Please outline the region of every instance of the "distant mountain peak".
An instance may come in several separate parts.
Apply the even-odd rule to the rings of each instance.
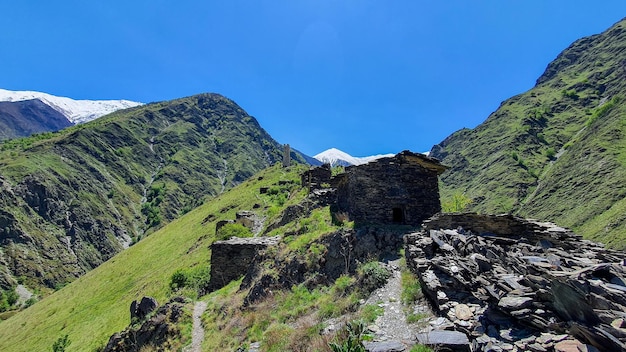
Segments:
[[[38,99],[64,115],[72,123],[77,124],[87,122],[115,111],[142,105],[142,103],[126,100],[76,100],[65,97],[60,97],[45,93],[33,91],[13,91],[0,89],[0,101],[14,102],[27,100]]]
[[[318,154],[313,157],[323,163],[328,163],[332,166],[341,166],[362,165],[380,158],[387,157],[391,157],[396,154],[381,154],[372,156],[360,157],[354,157],[336,148],[331,148]]]

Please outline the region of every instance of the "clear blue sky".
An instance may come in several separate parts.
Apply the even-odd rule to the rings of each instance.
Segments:
[[[580,37],[602,32],[626,15],[626,1],[550,1],[546,0],[440,1],[353,1],[325,0],[211,1],[167,0],[48,1],[2,1],[0,9],[0,88],[15,90],[34,90],[77,99],[127,99],[145,102],[166,100],[206,92],[218,92],[234,100],[258,121],[278,142],[287,143],[311,156],[333,146],[356,156],[398,152],[402,150],[425,151],[459,128],[479,125],[504,99],[530,89],[547,64],[563,49]]]

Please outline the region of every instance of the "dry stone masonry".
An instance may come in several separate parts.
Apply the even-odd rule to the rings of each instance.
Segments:
[[[423,231],[405,236],[405,250],[408,265],[418,275],[425,293],[441,316],[417,336],[419,341],[425,343],[441,337],[441,331],[457,331],[468,337],[468,345],[457,350],[489,351],[626,351],[626,270],[623,253],[605,249],[601,245],[584,240],[570,231],[550,223],[523,219],[509,215],[446,214],[434,217],[425,223]]]
[[[438,176],[447,169],[436,159],[406,150],[392,157],[381,158],[363,165],[347,167],[344,173],[331,177],[331,169],[328,164],[311,169],[302,174],[302,182],[321,203],[335,205],[338,211],[345,213],[358,224],[400,224],[418,226],[426,219],[441,211],[439,196]]]
[[[237,238],[235,237],[228,240],[214,242],[211,246],[211,265],[210,280],[206,290],[209,292],[222,288],[231,281],[239,279],[244,274],[248,271],[249,266],[253,263],[256,256],[259,252],[271,246],[277,245],[280,239],[279,237],[269,237]]]

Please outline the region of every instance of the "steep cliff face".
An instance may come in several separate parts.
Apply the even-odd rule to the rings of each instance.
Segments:
[[[24,279],[29,286],[54,287],[83,274],[140,238],[212,197],[221,193],[282,158],[282,148],[259,125],[256,120],[227,98],[214,94],[205,94],[168,102],[156,103],[112,114],[92,122],[54,134],[4,142],[0,147],[0,246],[1,285],[6,286],[18,279]],[[292,159],[303,160],[294,153]]]
[[[508,212],[526,216],[550,220],[569,227],[586,236],[620,248],[626,246],[626,220],[624,216],[626,191],[626,109],[624,103],[626,96],[626,85],[623,78],[626,73],[626,21],[622,20],[601,34],[578,40],[565,50],[550,64],[533,89],[507,100],[477,128],[459,130],[432,148],[431,154],[451,169],[442,176],[442,194],[444,198],[462,192],[473,199],[471,210],[488,213]]]

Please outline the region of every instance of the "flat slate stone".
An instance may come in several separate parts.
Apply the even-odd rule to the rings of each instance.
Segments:
[[[364,342],[365,349],[369,352],[401,352],[406,350],[406,346],[400,342],[396,341],[384,341],[382,342]]]
[[[430,332],[416,335],[418,343],[423,344],[429,346],[437,346],[451,348],[455,350],[463,350],[461,348],[465,347],[469,348],[469,341],[467,336],[463,333],[456,331],[439,330],[435,330]]]
[[[506,296],[501,298],[498,304],[499,307],[504,308],[508,310],[519,310],[530,306],[532,302],[532,298],[527,297],[511,296]]]

